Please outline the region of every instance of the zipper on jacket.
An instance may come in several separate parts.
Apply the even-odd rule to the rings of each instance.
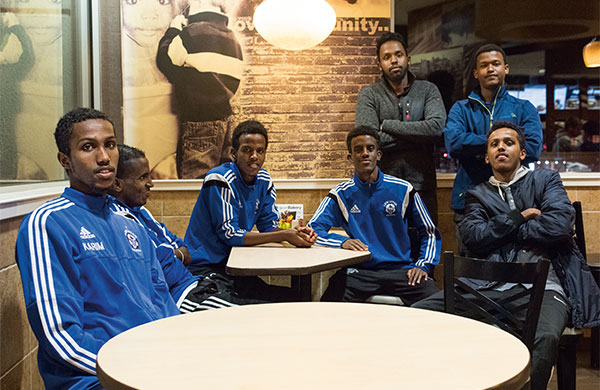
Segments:
[[[482,105],[485,110],[489,113],[490,117],[490,129],[492,128],[493,124],[493,117],[497,98],[502,87],[501,85],[497,90],[493,103],[492,110],[490,111],[485,104],[481,100],[474,98],[470,96],[468,98],[477,102]]]
[[[135,301],[139,303],[139,308],[143,310],[149,317],[155,320],[161,318],[156,316],[156,312],[153,307],[144,302],[142,295],[135,287],[137,287],[135,282],[133,281],[131,269],[123,264],[123,259],[120,257],[118,263],[126,282],[124,286],[122,282],[121,285]],[[113,238],[113,242],[120,243],[122,238],[117,235],[110,221],[113,212],[109,204],[104,209],[103,221],[109,225],[109,229]],[[115,251],[115,256],[119,256],[118,252]],[[132,260],[128,258],[128,262]],[[122,228],[123,224],[119,227]]]

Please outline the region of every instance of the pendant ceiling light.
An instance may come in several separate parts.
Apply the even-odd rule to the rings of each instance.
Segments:
[[[591,68],[600,67],[600,42],[596,36],[592,41],[585,45],[583,49],[583,57],[586,67]]]
[[[543,42],[575,39],[589,37],[596,34],[599,29],[600,2],[596,0],[558,1],[538,0],[506,0],[494,2],[487,0],[476,0],[475,32],[477,36],[495,41],[520,43],[525,42]]]
[[[336,13],[326,0],[265,0],[255,10],[253,21],[255,28],[263,38],[275,46],[286,50],[301,50],[313,47],[325,40],[334,29],[336,22]]]

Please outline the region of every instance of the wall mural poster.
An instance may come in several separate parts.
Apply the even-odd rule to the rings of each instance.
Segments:
[[[124,121],[124,143],[141,148],[146,154],[152,170],[158,174],[156,178],[176,178],[174,161],[178,132],[178,120],[173,105],[172,86],[156,65],[157,46],[164,33],[169,27],[174,18],[182,12],[182,8],[175,2],[154,0],[121,0],[122,24],[121,29]]]
[[[445,105],[448,110],[456,100],[465,98],[470,90],[473,79],[469,48],[477,47],[482,43],[481,39],[475,36],[475,8],[473,0],[457,0],[439,4],[409,12],[408,16],[409,26],[408,33],[409,39],[408,44],[411,55],[411,64],[413,71],[420,78],[435,82],[443,96]]]
[[[417,78],[427,80],[433,82],[439,89],[447,112],[457,100],[463,99],[464,94],[463,80],[466,80],[463,73],[464,69],[464,62],[463,47],[455,48],[419,54],[411,55],[411,71],[415,74]]]
[[[455,1],[438,4],[428,7],[422,8],[409,12],[408,17],[408,32],[409,40],[408,42],[409,50],[412,54],[427,53],[461,46],[478,42],[480,39],[475,36],[475,8],[473,0],[455,0]]]
[[[56,123],[62,114],[71,92],[67,80],[63,76],[64,69],[63,62],[71,58],[70,36],[72,12],[68,5],[44,0],[32,0],[26,3],[14,0],[0,0],[0,180],[55,180],[63,178],[64,171],[56,159],[56,149],[47,145],[54,145],[53,133]]]
[[[297,52],[276,48],[261,38],[254,28],[252,16],[260,0],[121,0],[124,122],[124,142],[146,151],[154,179],[202,179],[208,170],[230,159],[231,133],[237,124],[248,119],[257,119],[269,128],[269,152],[265,166],[274,177],[343,177],[348,169],[339,163],[345,156],[343,137],[352,126],[356,96],[360,87],[373,82],[378,75],[375,59],[375,39],[390,27],[390,0],[328,0],[338,15],[336,26],[331,36],[315,48]],[[330,160],[341,158],[334,166]]]

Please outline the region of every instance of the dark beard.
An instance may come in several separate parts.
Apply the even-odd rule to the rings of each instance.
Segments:
[[[384,73],[384,76],[388,81],[392,83],[396,83],[400,82],[406,77],[407,73],[407,69],[402,69],[402,71],[394,74]]]

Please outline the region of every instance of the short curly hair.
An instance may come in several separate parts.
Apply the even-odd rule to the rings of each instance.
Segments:
[[[487,139],[486,143],[489,142],[489,139],[492,133],[499,129],[506,128],[514,130],[517,134],[517,138],[521,150],[525,149],[525,140],[524,131],[522,127],[512,122],[506,121],[500,121],[495,123],[494,123],[488,132],[486,138]]]
[[[504,64],[506,64],[506,54],[504,50],[499,46],[495,44],[485,44],[481,46],[480,46],[476,52],[475,51],[474,60],[474,65],[476,68],[477,64],[477,59],[480,54],[495,51],[501,54],[503,59]]]
[[[54,136],[58,150],[68,156],[70,155],[70,143],[73,131],[74,125],[91,119],[101,119],[110,123],[114,127],[113,122],[109,119],[105,113],[91,108],[86,108],[80,107],[67,112],[58,122],[54,134]]]
[[[396,41],[401,43],[406,53],[408,53],[407,44],[404,36],[399,33],[393,32],[386,32],[379,37],[376,42],[377,57],[378,61],[380,57],[380,49],[383,44],[390,41]]]
[[[240,144],[239,140],[242,135],[247,134],[260,134],[264,136],[265,140],[265,147],[269,146],[268,145],[268,138],[267,131],[263,124],[258,121],[254,120],[248,120],[239,124],[234,130],[232,136],[232,147],[235,152],[239,148]]]
[[[377,149],[379,149],[380,142],[380,138],[377,130],[369,126],[363,125],[355,128],[349,131],[346,138],[346,142],[349,153],[352,153],[351,146],[352,139],[360,136],[367,135],[373,137],[376,141]]]
[[[118,147],[119,154],[118,167],[116,174],[116,178],[123,179],[130,174],[131,162],[138,159],[146,158],[145,153],[141,150],[137,148],[122,144],[119,144]]]

